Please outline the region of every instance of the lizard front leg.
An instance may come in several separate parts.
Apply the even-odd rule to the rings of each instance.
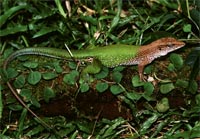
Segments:
[[[88,74],[87,73],[91,74],[95,74],[100,72],[101,68],[101,66],[102,66],[100,61],[96,59],[92,58],[89,58],[87,59],[89,63],[92,63],[88,65],[83,69],[82,73]]]
[[[138,67],[138,69],[140,81],[144,81],[143,73],[145,65],[146,64],[139,64]]]
[[[92,63],[88,63],[90,64],[86,66],[81,73],[80,80],[82,82],[86,82],[90,80],[89,74],[96,74],[100,72],[101,70],[102,65],[100,61],[96,59],[90,58],[89,57],[89,62],[93,62]]]

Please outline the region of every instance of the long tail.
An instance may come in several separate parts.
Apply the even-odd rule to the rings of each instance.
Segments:
[[[36,51],[41,49],[29,48],[24,48],[26,49],[22,49],[15,52],[10,55],[5,61],[3,65],[3,70],[5,73],[10,62],[16,58],[17,57],[21,55],[41,55],[49,57],[59,58],[63,58],[61,56],[57,56],[53,55],[47,51],[46,54],[44,51],[44,53],[40,51]],[[10,89],[12,93],[21,104],[23,106],[35,117],[36,117],[41,124],[47,128],[51,129],[52,131],[52,127],[51,127],[45,122],[36,114],[28,107],[20,97],[17,92],[13,87],[9,81],[8,79],[6,82],[6,83],[9,88]]]

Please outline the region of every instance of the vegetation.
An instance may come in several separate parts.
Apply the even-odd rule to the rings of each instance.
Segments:
[[[140,82],[137,73],[136,66],[127,67],[121,66],[114,68],[109,68],[103,67],[100,73],[94,75],[90,75],[84,80],[79,78],[82,71],[87,63],[83,61],[77,62],[44,57],[32,56],[26,56],[20,57],[13,61],[6,72],[8,77],[5,77],[5,71],[1,70],[0,87],[0,138],[68,138],[72,139],[79,138],[94,138],[98,139],[125,138],[200,138],[200,121],[199,117],[200,113],[200,43],[200,0],[148,0],[144,1],[138,0],[76,0],[72,1],[68,0],[64,1],[58,0],[44,1],[34,0],[30,1],[26,0],[3,0],[0,4],[0,35],[1,39],[0,44],[0,66],[2,67],[4,60],[13,52],[19,49],[30,47],[50,47],[66,49],[65,44],[71,49],[88,49],[92,47],[99,47],[111,44],[126,44],[143,45],[165,36],[172,36],[184,41],[188,44],[182,49],[156,60],[145,68],[145,75],[148,82]],[[51,128],[45,127],[23,107],[19,103],[12,94],[5,83],[8,78],[10,80],[28,106],[44,120]]]

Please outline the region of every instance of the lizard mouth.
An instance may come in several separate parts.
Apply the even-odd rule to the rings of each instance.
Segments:
[[[181,48],[186,45],[185,44],[185,43],[180,41],[178,44],[175,45],[177,46],[176,49],[177,49]]]

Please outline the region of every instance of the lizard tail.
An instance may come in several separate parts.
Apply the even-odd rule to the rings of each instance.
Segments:
[[[8,68],[9,63],[17,57],[23,55],[41,55],[51,57],[58,58],[62,58],[58,56],[56,56],[50,55],[52,54],[47,52],[45,53],[46,52],[42,53],[41,51],[38,51],[42,49],[28,48],[24,48],[26,49],[22,49],[17,51],[13,53],[4,61],[3,68],[3,73],[4,71],[6,75],[7,66]],[[54,131],[52,127],[45,122],[36,114],[25,104],[11,84],[8,79],[6,79],[6,83],[9,88],[10,89],[12,93],[21,104],[24,107],[35,117],[36,117],[41,124],[45,127],[57,134],[56,131]]]

